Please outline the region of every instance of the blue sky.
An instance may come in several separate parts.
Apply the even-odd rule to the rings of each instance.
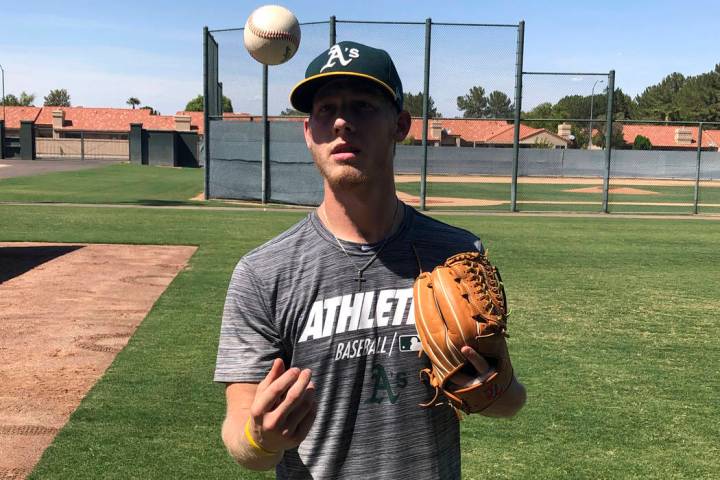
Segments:
[[[5,92],[18,94],[23,90],[35,94],[37,106],[52,87],[68,89],[73,105],[123,107],[130,95],[166,114],[173,114],[202,90],[202,26],[218,29],[241,27],[252,10],[268,2],[230,1],[31,1],[23,2],[3,1],[3,29],[0,38],[0,64],[5,69]],[[421,21],[429,17],[436,22],[515,23],[525,19],[525,71],[616,71],[616,85],[633,96],[674,70],[690,76],[711,70],[720,60],[717,44],[718,15],[717,2],[637,1],[572,2],[568,1],[362,1],[354,2],[280,1],[297,15],[301,23],[327,20],[331,14],[339,19]],[[457,113],[453,99],[477,83],[489,90],[500,89],[512,96],[515,38],[514,30],[433,29],[433,58],[431,68],[431,94],[446,117]],[[339,39],[352,39],[388,49],[396,60],[407,90],[418,91],[422,85],[422,27],[365,27],[339,25]],[[243,50],[239,34],[217,34],[221,47],[221,80],[237,111],[259,112],[259,69]],[[287,106],[287,95],[293,83],[301,77],[308,61],[327,45],[326,27],[304,27],[300,53],[286,65],[271,68],[270,111],[275,114]],[[525,107],[573,93],[588,95],[596,78],[553,78],[525,78]]]

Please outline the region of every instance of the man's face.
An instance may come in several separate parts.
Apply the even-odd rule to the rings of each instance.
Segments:
[[[331,81],[320,89],[315,95],[311,115],[305,122],[305,137],[307,145],[321,173],[331,186],[341,186],[346,187],[370,183],[393,176],[393,162],[394,144],[405,137],[410,127],[410,119],[407,112],[398,113],[388,97],[376,87],[362,79],[344,78]]]

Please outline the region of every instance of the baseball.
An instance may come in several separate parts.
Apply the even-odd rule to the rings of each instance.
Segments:
[[[266,5],[254,10],[247,20],[244,30],[244,44],[251,56],[260,63],[268,65],[277,65],[288,61],[296,52],[299,46],[301,35],[300,27],[297,19],[291,11],[281,6],[275,5]]]

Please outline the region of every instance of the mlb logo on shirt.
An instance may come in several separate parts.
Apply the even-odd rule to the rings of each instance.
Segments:
[[[399,338],[399,350],[402,352],[416,352],[421,350],[421,345],[420,338],[416,335],[400,335]]]

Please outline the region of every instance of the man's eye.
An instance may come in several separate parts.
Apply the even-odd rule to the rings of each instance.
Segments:
[[[370,110],[374,110],[374,106],[370,103],[365,101],[360,101],[355,104],[358,109],[367,111]]]
[[[319,105],[317,108],[317,113],[321,114],[330,112],[332,108],[331,105],[324,104],[326,105]]]

